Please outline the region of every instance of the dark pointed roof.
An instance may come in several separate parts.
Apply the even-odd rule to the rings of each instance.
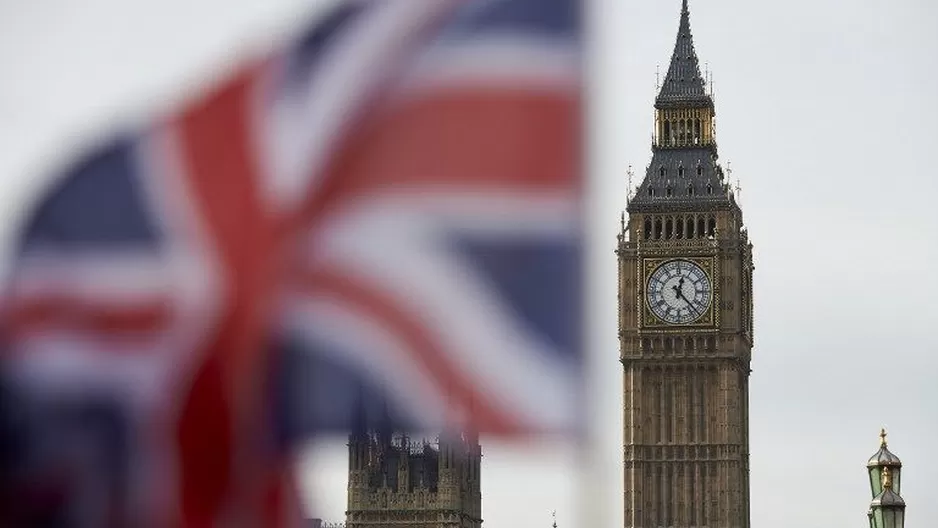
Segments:
[[[659,149],[654,150],[652,160],[646,170],[646,175],[628,206],[628,212],[679,211],[692,211],[726,209],[732,207],[735,201],[725,185],[726,181],[714,150],[708,147],[665,150]]]
[[[894,467],[902,467],[902,463],[898,457],[889,451],[884,443],[879,450],[868,460],[868,467],[881,467],[885,466]]]
[[[884,488],[882,492],[876,497],[875,497],[871,503],[871,508],[880,507],[895,507],[904,508],[906,505],[903,499],[895,492],[888,488]]]
[[[674,103],[688,103],[695,102],[707,104],[711,104],[711,98],[707,95],[705,83],[700,71],[699,63],[694,46],[690,26],[687,0],[683,0],[679,26],[673,53],[667,74],[656,99],[656,106],[667,106]]]

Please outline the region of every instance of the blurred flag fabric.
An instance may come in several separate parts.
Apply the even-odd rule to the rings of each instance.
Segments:
[[[507,437],[547,434],[577,435],[582,427],[584,354],[581,348],[581,76],[579,7],[575,0],[402,1],[341,2],[285,48],[262,60],[252,60],[176,113],[114,139],[67,168],[24,223],[3,300],[3,346],[0,379],[0,524],[70,526],[291,526],[300,520],[290,456],[312,435],[365,425],[430,431],[456,426]]]

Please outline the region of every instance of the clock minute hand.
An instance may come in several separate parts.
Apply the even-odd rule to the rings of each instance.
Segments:
[[[673,286],[673,288],[679,298],[685,301],[690,309],[697,315],[699,316],[700,314],[688,299],[684,295],[681,289],[677,286]]]

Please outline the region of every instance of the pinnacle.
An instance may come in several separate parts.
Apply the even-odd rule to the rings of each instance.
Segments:
[[[690,28],[688,4],[686,0],[682,0],[682,6],[679,27],[669,68],[663,84],[656,100],[657,103],[670,102],[678,102],[698,100],[708,100],[705,84],[700,72],[699,63],[694,46],[692,33]]]

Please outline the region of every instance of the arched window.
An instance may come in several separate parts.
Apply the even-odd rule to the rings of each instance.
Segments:
[[[651,220],[646,218],[644,222],[644,240],[647,240],[651,238],[652,230],[652,224]]]
[[[670,239],[673,237],[673,223],[671,218],[668,218],[665,223],[665,238]]]
[[[694,196],[694,187],[691,185],[689,185],[687,189],[687,192],[688,196]]]
[[[701,237],[705,236],[705,221],[702,217],[697,219],[697,236]]]
[[[666,175],[666,167],[665,169],[662,165],[659,169],[659,175],[663,177],[664,176]]]
[[[677,219],[676,234],[676,239],[683,239],[684,237],[685,225],[683,216]]]
[[[697,175],[700,176],[703,174],[703,167],[699,165],[698,165],[696,169],[697,171]]]
[[[656,239],[660,239],[662,234],[662,223],[660,218],[656,218],[655,221],[654,238]]]
[[[654,190],[653,188],[649,186],[647,190],[648,195],[650,196],[654,196]]]
[[[695,231],[696,224],[693,218],[694,217],[692,217],[688,219],[688,238],[692,239],[695,238]]]
[[[680,166],[678,169],[678,173],[679,177],[684,177],[685,171],[683,166]]]
[[[667,144],[670,143],[671,137],[671,127],[670,120],[665,120],[664,123],[664,131],[663,129],[665,143]]]
[[[709,184],[707,186],[707,193],[708,195],[712,195],[713,191],[712,186],[713,185]]]
[[[710,217],[708,223],[708,236],[715,236],[716,224],[714,217]]]
[[[667,197],[671,197],[673,193],[672,189],[670,186],[666,188],[666,195]]]
[[[699,119],[696,119],[694,125],[694,132],[695,144],[700,143],[701,139],[701,124]]]

